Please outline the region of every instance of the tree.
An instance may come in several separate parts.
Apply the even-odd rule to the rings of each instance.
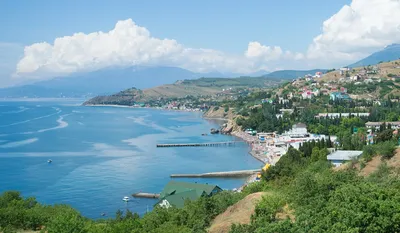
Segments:
[[[381,132],[377,134],[376,139],[377,142],[383,142],[391,140],[393,137],[393,130],[391,129],[387,129],[383,131],[381,131]]]
[[[320,151],[318,147],[314,147],[312,150],[311,159],[312,162],[315,162],[319,160],[320,158]]]
[[[64,212],[60,213],[53,217],[46,227],[46,232],[51,233],[83,233],[87,232],[87,229],[85,229],[85,223],[84,219],[80,216],[80,214],[71,208],[67,208]]]

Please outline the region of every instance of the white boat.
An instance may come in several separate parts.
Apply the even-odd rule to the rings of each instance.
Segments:
[[[130,198],[126,196],[122,199],[124,200],[122,201],[129,202]]]
[[[49,158],[48,163],[52,163],[52,160],[50,159]]]

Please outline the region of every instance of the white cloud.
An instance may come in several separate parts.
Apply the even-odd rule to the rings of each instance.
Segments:
[[[365,57],[371,53],[381,49],[387,45],[400,42],[400,0],[353,0],[350,5],[346,5],[338,12],[323,23],[322,34],[315,37],[307,52],[307,58],[311,60],[321,59],[326,64],[330,61],[340,61],[344,62],[349,61],[353,61]]]
[[[126,66],[129,65],[157,63],[167,58],[181,53],[183,49],[175,40],[163,39],[159,39],[151,37],[149,32],[146,28],[138,26],[132,20],[118,21],[115,28],[107,33],[101,32],[96,32],[88,34],[80,33],[55,39],[54,43],[50,44],[46,42],[38,43],[25,47],[24,56],[17,65],[17,73],[21,74],[26,73],[37,73],[41,74],[50,73],[66,74],[80,71],[93,70],[109,66],[116,65]]]
[[[149,65],[158,65],[175,66],[199,72],[213,71],[246,73],[261,70],[276,70],[276,68],[288,69],[332,67],[348,64],[366,56],[373,52],[381,49],[385,46],[392,43],[400,43],[400,0],[353,0],[350,5],[346,5],[323,23],[321,34],[314,38],[305,53],[287,51],[278,46],[267,46],[255,41],[250,42],[243,54],[233,55],[214,50],[201,48],[189,48],[172,39],[163,39],[152,37],[149,31],[145,28],[137,25],[130,19],[117,22],[114,29],[107,32],[95,32],[88,34],[80,33],[55,39],[53,43],[43,42],[30,45],[25,47],[23,58],[18,62],[16,72],[17,76],[32,79],[41,79],[58,75],[99,69],[112,66]]]
[[[242,55],[229,55],[217,50],[188,48],[179,43],[175,40],[154,38],[146,28],[138,26],[130,19],[117,22],[115,28],[108,32],[96,32],[88,34],[80,33],[55,39],[54,43],[50,44],[46,42],[36,43],[25,47],[24,52],[24,57],[18,62],[16,73],[21,76],[32,78],[42,78],[46,76],[65,74],[76,72],[94,70],[110,66],[149,65],[165,65],[176,66],[202,72],[208,71],[237,72],[248,72],[260,69],[261,63],[285,57],[284,53],[280,47],[266,47],[257,42],[250,42],[244,56]]]

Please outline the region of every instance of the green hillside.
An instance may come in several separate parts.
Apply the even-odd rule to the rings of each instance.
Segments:
[[[266,88],[275,87],[284,82],[280,79],[260,77],[255,78],[251,77],[241,77],[239,78],[203,78],[191,80],[186,80],[178,81],[173,84],[169,84],[143,90],[139,90],[135,88],[131,88],[112,95],[104,96],[98,96],[91,99],[84,103],[84,105],[112,104],[121,105],[132,105],[136,102],[146,102],[162,98],[166,99],[171,98],[182,98],[188,96],[192,96],[196,97],[203,96],[213,96],[224,93],[225,89],[229,89],[231,92],[236,93],[240,90],[251,88]]]

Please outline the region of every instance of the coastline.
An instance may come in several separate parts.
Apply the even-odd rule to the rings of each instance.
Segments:
[[[168,111],[185,112],[201,112],[203,111],[198,111],[190,109],[185,110],[181,109],[171,109],[159,107],[144,107],[138,106],[120,105],[119,105],[101,104],[86,104],[88,105],[83,105],[81,106],[88,107],[108,107],[125,108],[143,109],[152,109]]]
[[[260,162],[264,165],[266,162],[266,158],[260,155],[259,154],[260,151],[255,148],[254,144],[257,140],[256,141],[257,137],[251,136],[247,134],[242,131],[234,131],[229,134],[247,143],[249,147],[249,151],[248,154],[249,154]],[[135,106],[121,105],[99,104],[87,104],[89,105],[84,105],[82,106],[93,107],[105,107],[128,108],[133,108],[138,109],[142,108],[147,109],[156,109],[166,111],[189,112],[202,112],[202,111],[185,110],[177,109],[167,109],[159,107],[145,107]],[[257,174],[253,174],[255,175],[248,176],[246,180],[237,190],[241,190],[245,187],[256,180]],[[205,117],[203,113],[202,118],[206,120],[217,120],[227,122],[231,121],[230,120],[226,118],[214,117]],[[220,127],[222,126],[221,124]]]
[[[235,131],[230,134],[244,141],[249,145],[250,149],[248,153],[253,157],[259,161],[264,164],[269,163],[270,163],[270,158],[267,157],[262,155],[262,154],[266,152],[266,148],[263,148],[255,145],[258,141],[257,137],[249,135],[244,132],[240,131],[241,132]]]

